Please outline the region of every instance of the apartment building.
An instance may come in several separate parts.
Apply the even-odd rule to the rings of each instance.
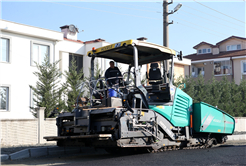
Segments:
[[[77,61],[78,71],[83,67],[84,76],[89,78],[90,58],[87,54],[93,47],[97,48],[111,44],[100,38],[99,39],[88,41],[82,41],[77,39],[77,31],[71,31],[68,25],[62,26],[60,27],[61,31],[60,32],[22,24],[0,19],[0,76],[0,119],[27,119],[34,118],[30,111],[30,106],[34,106],[33,97],[33,93],[29,86],[35,86],[38,79],[33,73],[38,70],[34,62],[42,63],[46,54],[48,54],[51,63],[60,60],[58,67],[62,73],[68,70],[71,63],[70,63],[73,55]],[[181,75],[185,73],[184,68],[191,64],[189,59],[183,62],[175,61],[175,65],[178,65],[177,75]],[[105,71],[109,66],[109,59],[97,58],[101,71]],[[147,66],[142,66],[142,76],[144,76],[147,70]],[[122,73],[127,70],[127,65],[119,64],[117,65],[122,65]],[[64,75],[60,79],[61,83],[65,81]]]
[[[193,77],[197,77],[200,72],[204,77],[205,81],[209,80],[213,74],[216,79],[220,81],[225,75],[229,81],[235,80],[238,85],[242,79],[246,79],[246,38],[236,36],[232,36],[218,42],[214,45],[206,42],[202,42],[193,47],[196,51],[196,53],[188,55],[184,57],[191,60],[191,65],[189,68],[189,72]]]
[[[72,55],[77,59],[77,63],[78,69],[83,68],[85,76],[89,76],[90,59],[86,53],[94,47],[96,48],[108,45],[109,43],[102,39],[98,39],[84,42],[77,40],[77,32],[71,32],[68,25],[63,26],[61,27],[61,32],[31,26],[8,21],[4,20],[0,20],[0,46],[1,50],[0,55],[0,119],[25,119],[34,118],[30,111],[29,107],[33,105],[33,95],[29,85],[35,86],[38,79],[32,72],[38,71],[34,62],[42,63],[44,59],[45,54],[48,54],[51,63],[60,59],[59,68],[62,73],[69,68]],[[65,81],[63,75],[60,79],[61,83]],[[99,63],[104,68],[105,63]]]

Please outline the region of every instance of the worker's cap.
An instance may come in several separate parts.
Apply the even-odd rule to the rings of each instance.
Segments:
[[[114,61],[110,61],[109,63],[114,63]]]

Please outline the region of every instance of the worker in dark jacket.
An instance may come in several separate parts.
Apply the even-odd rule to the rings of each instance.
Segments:
[[[105,79],[109,79],[109,80],[107,80],[108,85],[111,86],[119,83],[119,79],[115,78],[116,79],[110,79],[109,78],[113,77],[117,77],[122,76],[122,75],[119,69],[114,65],[114,61],[111,61],[109,62],[110,66],[106,71],[105,74]]]

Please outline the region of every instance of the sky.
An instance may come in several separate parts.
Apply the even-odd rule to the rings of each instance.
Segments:
[[[60,0],[44,0],[40,1],[28,0],[24,1],[16,0],[14,1],[0,0],[1,13],[0,16],[1,19],[60,32],[60,26],[73,24],[79,28],[78,40],[87,41],[100,38],[105,40],[110,43],[115,43],[130,39],[136,39],[140,37],[146,37],[148,42],[163,45],[163,15],[162,0],[136,0],[132,1],[128,0],[79,0],[70,1]],[[174,0],[173,4],[169,4],[169,11],[173,10],[178,3],[182,3],[182,7],[176,12],[169,15],[169,22],[174,22],[169,27],[169,47],[177,51],[182,51],[184,55],[195,53],[193,47],[203,41],[214,44],[233,35],[236,36],[245,37],[246,31],[245,27],[246,23],[245,14],[246,4],[245,0],[235,0],[231,1],[227,0],[185,0]]]

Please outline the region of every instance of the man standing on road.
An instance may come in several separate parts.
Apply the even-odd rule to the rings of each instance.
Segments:
[[[112,86],[119,83],[119,79],[115,78],[113,79],[109,79],[109,78],[122,76],[122,75],[119,69],[114,65],[114,61],[111,61],[109,62],[110,66],[106,71],[105,74],[105,79],[108,79],[107,82],[109,86]]]

